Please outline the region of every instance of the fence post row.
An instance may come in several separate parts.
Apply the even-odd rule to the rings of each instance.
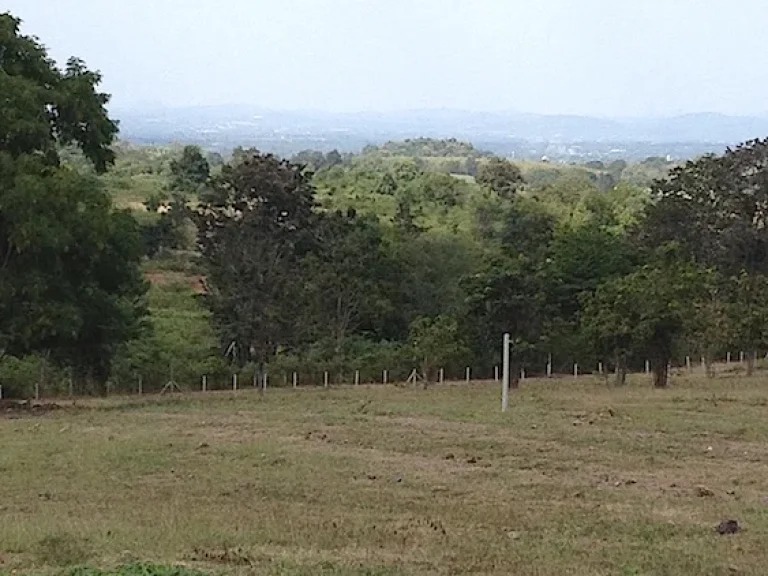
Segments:
[[[264,391],[268,388],[268,377],[266,373],[260,375],[253,373],[253,386]],[[504,382],[506,366],[493,365],[493,376],[494,382]],[[695,372],[693,358],[689,355],[684,358],[684,367],[690,374]],[[43,392],[41,388],[42,383],[39,378],[34,384],[34,399],[39,402]],[[551,353],[547,358],[546,375],[549,379],[554,375],[552,357]],[[69,397],[74,398],[75,394],[73,377],[69,376],[66,381]],[[203,393],[210,391],[208,376],[204,374],[201,378],[201,389]],[[140,373],[137,377],[137,395],[144,395],[143,377]],[[607,375],[605,362],[599,361],[597,365],[597,375],[602,376]],[[291,381],[293,389],[299,386],[299,371],[293,371]],[[466,383],[472,383],[472,369],[468,365],[465,369],[464,378]],[[573,366],[573,373],[574,379],[578,379],[581,375],[579,363],[575,362]],[[382,373],[382,383],[387,385],[390,381],[390,371],[385,369]],[[330,374],[327,370],[323,372],[323,385],[328,389],[330,382]],[[238,391],[238,373],[233,373],[232,378],[232,391]],[[354,370],[354,385],[361,385],[361,370]],[[438,372],[438,383],[445,384],[445,368],[440,368]],[[644,370],[646,375],[650,375],[652,366],[650,360],[644,360]],[[107,380],[105,387],[106,394],[110,395],[113,391],[112,380]],[[705,356],[700,356],[700,364],[703,372],[706,373],[707,363]],[[528,375],[525,368],[521,368],[519,376],[520,381],[525,381]],[[739,355],[739,362],[745,363],[747,359],[747,352],[741,351]],[[755,351],[749,353],[751,358],[755,360],[762,357]],[[732,354],[728,352],[725,359],[725,363],[732,363]],[[288,373],[286,372],[283,379],[284,383],[288,384]],[[0,384],[0,399],[3,399],[4,390]],[[768,362],[768,352],[763,358]],[[503,362],[508,362],[509,358],[503,358]],[[670,362],[668,369],[673,368]],[[619,366],[614,366],[617,371]]]

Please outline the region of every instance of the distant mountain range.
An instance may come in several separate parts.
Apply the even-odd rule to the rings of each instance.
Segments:
[[[536,158],[545,155],[560,159],[597,158],[620,156],[632,158],[653,155],[670,155],[677,158],[685,158],[711,151],[720,152],[726,147],[749,139],[768,136],[768,117],[747,117],[705,113],[661,118],[624,118],[608,119],[583,116],[477,112],[454,110],[419,110],[399,112],[334,113],[314,111],[274,111],[251,106],[234,105],[173,108],[151,107],[141,109],[115,108],[110,112],[121,121],[121,138],[138,143],[166,144],[173,142],[193,143],[226,152],[237,146],[254,146],[281,154],[291,154],[303,149],[357,151],[366,145],[417,137],[456,138],[473,142],[476,147],[507,155]]]

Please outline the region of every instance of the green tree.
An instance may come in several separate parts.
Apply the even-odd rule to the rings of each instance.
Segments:
[[[281,347],[295,346],[301,337],[300,319],[296,313],[300,290],[300,260],[315,243],[314,189],[301,166],[255,150],[240,151],[236,163],[225,166],[216,182],[212,201],[200,205],[193,216],[198,228],[198,244],[209,287],[207,302],[212,312],[214,324],[224,348],[234,341],[240,362],[252,360],[265,365]]]
[[[745,271],[732,279],[732,297],[727,308],[727,316],[730,321],[733,339],[732,344],[747,352],[747,374],[752,376],[754,369],[754,360],[758,350],[768,345],[768,277],[760,274],[750,274]]]
[[[598,349],[615,357],[620,371],[622,373],[630,356],[637,358],[645,357],[651,361],[654,387],[662,388],[668,386],[668,367],[677,346],[684,338],[688,318],[693,310],[693,303],[701,291],[703,271],[687,263],[671,262],[658,265],[647,265],[628,275],[602,284],[586,302],[583,317],[585,331],[593,336]]]
[[[703,266],[713,266],[726,276],[736,276],[742,271],[768,273],[768,164],[768,139],[751,141],[729,150],[722,156],[706,156],[672,170],[669,179],[655,182],[653,191],[658,201],[649,206],[646,220],[642,230],[646,242],[651,246],[658,246],[674,241],[680,246],[683,253]]]
[[[579,316],[581,312],[581,300],[587,294],[593,293],[603,282],[629,274],[635,267],[637,259],[626,236],[590,225],[576,227],[567,225],[558,228],[550,245],[546,259],[542,266],[542,288],[545,292],[550,316],[550,335],[555,359],[570,362],[576,359],[585,364],[595,350],[579,329]]]
[[[549,316],[546,310],[546,302],[539,275],[523,257],[496,256],[488,259],[482,271],[462,279],[462,284],[467,294],[465,324],[465,333],[469,334],[476,356],[485,360],[499,360],[497,356],[489,357],[489,351],[499,351],[503,333],[509,333],[511,342],[510,357],[511,383],[516,389],[522,368],[539,357],[543,352]]]
[[[71,168],[60,165],[58,151],[62,145],[76,144],[98,172],[105,170],[115,158],[110,146],[118,128],[104,110],[109,97],[96,91],[101,76],[87,70],[82,62],[72,58],[63,71],[59,70],[36,39],[19,35],[19,20],[6,13],[0,16],[0,95],[5,103],[0,108],[0,356],[40,353],[60,364],[72,368],[77,385],[98,391],[109,376],[111,360],[119,346],[139,333],[146,310],[143,298],[146,287],[138,268],[143,248],[137,222],[128,214],[112,210],[110,199],[94,177],[81,175]]]
[[[317,240],[314,249],[301,260],[301,277],[304,283],[302,300],[307,310],[302,316],[302,323],[307,326],[310,338],[314,341],[327,340],[332,344],[335,365],[340,368],[346,340],[353,334],[380,337],[384,335],[382,326],[393,313],[390,294],[394,290],[393,281],[397,279],[396,266],[385,249],[384,240],[378,222],[370,217],[362,217],[351,211],[346,214],[339,212],[321,215],[317,224]]]
[[[58,149],[62,146],[75,143],[101,173],[115,160],[110,146],[117,132],[117,125],[108,116],[105,109],[109,96],[96,90],[101,81],[101,74],[89,71],[81,60],[72,57],[61,71],[49,57],[44,47],[35,38],[19,34],[21,21],[8,13],[0,14],[0,93],[4,99],[0,110],[0,150],[15,158],[28,154],[40,154],[48,165],[59,165]]]
[[[171,176],[171,189],[178,192],[193,194],[200,194],[209,183],[210,179],[210,166],[208,161],[198,146],[189,145],[184,147],[180,158],[172,160],[170,164]]]
[[[458,361],[465,357],[468,351],[465,345],[456,319],[449,316],[442,316],[432,317],[418,317],[409,326],[409,344],[417,361],[420,365],[425,389],[435,376],[438,368]]]
[[[500,196],[511,200],[524,182],[520,169],[515,164],[505,159],[495,157],[480,165],[477,173],[476,180],[480,184],[488,187]]]

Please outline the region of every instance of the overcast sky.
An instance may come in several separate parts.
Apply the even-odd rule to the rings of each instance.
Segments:
[[[768,51],[765,47],[768,0],[218,0],[0,0],[0,11],[9,10],[24,20],[23,32],[39,36],[59,62],[74,54],[105,74],[104,88],[114,95],[113,103],[118,107],[157,103],[175,106],[242,103],[277,109],[315,109],[343,111],[449,108],[622,116],[657,115],[707,111],[740,114],[768,113]]]

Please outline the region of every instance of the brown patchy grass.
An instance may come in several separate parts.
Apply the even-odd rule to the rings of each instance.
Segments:
[[[216,573],[251,574],[520,574],[551,575],[764,574],[768,536],[768,381],[734,377],[709,382],[679,377],[668,391],[652,390],[643,379],[619,390],[592,379],[525,382],[505,416],[499,412],[499,387],[487,383],[438,387],[425,391],[382,386],[332,389],[269,390],[265,399],[250,391],[158,398],[101,400],[40,414],[8,413],[0,418],[0,572],[54,573],[75,562],[107,568],[132,560],[185,565]],[[733,517],[745,528],[733,536],[718,536],[715,525]]]

